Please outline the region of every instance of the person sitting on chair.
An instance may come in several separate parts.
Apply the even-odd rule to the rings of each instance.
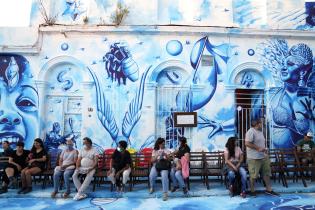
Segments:
[[[190,150],[189,146],[187,144],[187,139],[184,137],[179,137],[180,145],[179,149],[175,153],[174,164],[175,162],[175,167],[172,167],[170,174],[174,187],[172,188],[171,192],[175,192],[180,186],[183,190],[183,194],[187,194],[188,191],[185,185],[183,176],[182,171],[182,161],[185,161],[187,165],[188,163],[189,165],[189,160]]]
[[[22,186],[21,190],[18,191],[18,194],[24,194],[28,193],[32,191],[32,175],[35,175],[45,170],[47,158],[47,153],[45,149],[44,148],[44,144],[42,140],[43,139],[37,138],[34,141],[34,143],[30,153],[28,157],[28,166],[21,171],[21,176]]]
[[[247,175],[246,170],[240,165],[242,164],[244,159],[243,154],[243,153],[240,147],[236,145],[236,142],[237,138],[235,137],[230,137],[227,142],[225,146],[224,156],[226,165],[227,167],[227,174],[229,182],[229,187],[230,195],[233,196],[234,194],[233,189],[233,185],[235,181],[236,173],[239,173],[241,177],[242,186],[240,195],[244,198],[246,197],[246,183]]]
[[[55,198],[58,191],[60,178],[63,174],[64,184],[65,182],[66,191],[63,195],[64,198],[68,198],[70,194],[70,178],[73,174],[75,169],[76,162],[78,157],[77,150],[73,148],[73,144],[74,144],[71,138],[68,138],[66,141],[67,148],[61,152],[59,159],[59,165],[55,168],[53,177],[54,185],[54,190],[51,194],[51,198]]]
[[[2,179],[3,180],[2,189],[0,190],[0,194],[8,192],[8,188],[11,188],[16,181],[15,177],[19,174],[20,174],[23,169],[27,166],[27,158],[29,154],[29,150],[24,150],[24,143],[22,142],[18,142],[16,146],[16,150],[10,155],[8,164],[6,168],[5,167],[5,172]]]
[[[165,148],[165,139],[163,138],[158,138],[155,143],[153,152],[152,153],[151,163],[153,163],[153,165],[150,171],[149,177],[150,183],[150,193],[151,195],[154,191],[154,186],[158,175],[158,171],[156,166],[158,162],[159,161],[163,159],[165,160],[169,160],[170,158],[170,152],[169,150]],[[169,169],[163,169],[159,171],[161,174],[162,179],[163,197],[163,201],[165,201],[168,199],[169,181],[168,174],[169,176]]]
[[[312,139],[313,139],[313,134],[312,132],[308,132],[304,137],[304,138],[298,141],[297,144],[297,151],[300,152],[304,152],[309,153],[309,157],[302,158],[301,160],[302,164],[307,166],[308,165],[312,163],[313,163],[312,152],[314,152],[315,148],[315,144]]]
[[[110,163],[110,169],[112,169],[108,171],[108,176],[114,186],[114,189],[116,186],[118,191],[124,191],[125,186],[129,178],[129,176],[131,172],[131,167],[132,162],[130,154],[126,149],[127,147],[127,142],[125,141],[119,141],[117,149],[114,152],[111,158]],[[120,177],[122,176],[122,187],[121,184]]]
[[[97,165],[98,161],[98,153],[94,147],[92,145],[92,141],[90,138],[86,137],[83,140],[84,147],[79,152],[78,158],[76,164],[76,168],[74,173],[72,177],[73,179],[74,184],[77,190],[77,194],[75,195],[73,199],[75,200],[79,200],[83,199],[87,197],[87,193],[86,195],[85,192],[92,180],[96,170],[95,169]],[[86,176],[83,183],[80,182],[79,177],[80,174],[85,174]]]

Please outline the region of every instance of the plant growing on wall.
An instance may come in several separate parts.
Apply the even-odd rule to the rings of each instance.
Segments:
[[[43,0],[38,0],[39,4],[39,9],[41,14],[44,19],[46,25],[54,25],[56,23],[56,19],[58,15],[53,16],[49,15],[48,14],[43,2]]]
[[[115,12],[111,15],[111,20],[114,25],[115,23],[115,26],[119,26],[122,22],[125,17],[129,14],[129,10],[128,7],[127,7],[120,2],[118,2],[117,5]]]

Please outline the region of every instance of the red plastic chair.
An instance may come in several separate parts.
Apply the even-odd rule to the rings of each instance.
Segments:
[[[150,166],[151,162],[151,158],[153,150],[152,148],[145,148],[141,150],[138,154],[139,154],[139,158],[137,162],[138,167],[146,167]]]
[[[116,149],[114,148],[108,148],[110,149],[105,149],[103,155],[103,160],[104,158],[103,165],[104,163],[103,167],[105,170],[109,170],[110,168],[109,169],[110,165],[110,162],[112,155]]]

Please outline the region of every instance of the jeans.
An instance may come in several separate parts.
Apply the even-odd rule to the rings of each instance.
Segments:
[[[246,171],[243,167],[239,167],[238,173],[239,172],[241,176],[242,190],[242,192],[245,192],[246,190],[246,185],[247,175]],[[229,185],[233,185],[233,184],[235,180],[235,172],[232,170],[228,170],[228,175]]]
[[[53,177],[54,185],[54,192],[58,192],[58,190],[60,178],[63,174],[64,184],[65,182],[66,191],[69,195],[70,191],[70,178],[73,174],[74,173],[74,169],[64,170],[65,171],[60,170],[60,167],[56,167],[54,173],[54,179]]]
[[[169,185],[168,172],[169,174],[168,170],[161,170],[160,174],[161,172],[162,184],[163,192],[167,193],[169,189]],[[150,187],[154,189],[155,182],[157,178],[158,174],[158,172],[155,167],[155,164],[154,164],[151,169],[149,177],[150,181]]]
[[[78,192],[78,194],[83,194],[85,192],[92,180],[95,172],[95,169],[94,169],[87,173],[83,183],[81,184],[80,180],[79,179],[80,170],[76,169],[72,177],[73,179],[74,184]]]
[[[182,175],[182,171],[180,170],[176,170],[176,168],[174,167],[172,167],[170,175],[171,177],[171,179],[173,183],[174,187],[178,187],[178,186],[182,188],[186,187],[185,186],[184,180]]]

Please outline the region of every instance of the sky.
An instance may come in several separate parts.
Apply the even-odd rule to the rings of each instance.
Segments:
[[[0,0],[0,5],[1,3],[0,10],[0,27],[8,26],[17,27],[25,27],[29,26],[30,20],[30,16],[31,10],[32,0]]]

